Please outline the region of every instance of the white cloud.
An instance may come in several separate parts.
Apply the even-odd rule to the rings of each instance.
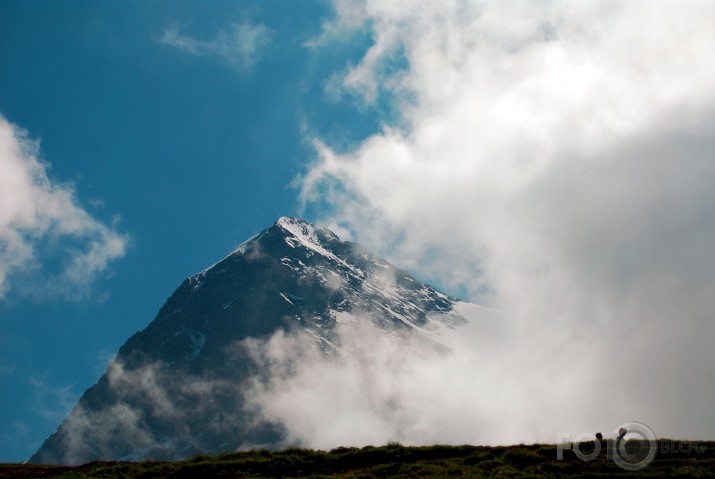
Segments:
[[[472,323],[482,337],[477,341],[463,342],[464,329],[443,332],[439,340],[453,349],[450,355],[425,343],[388,335],[357,315],[356,320],[338,326],[335,340],[341,344],[340,355],[326,357],[321,353],[313,338],[307,335],[287,335],[280,331],[267,340],[254,340],[246,342],[251,357],[260,365],[264,375],[255,377],[244,392],[247,402],[254,407],[262,419],[284,426],[288,434],[287,443],[328,450],[337,446],[359,446],[383,444],[393,441],[409,444],[450,444],[508,442],[517,424],[496,414],[504,404],[512,404],[523,387],[518,377],[504,373],[520,365],[497,365],[487,360],[499,346],[499,325],[494,315],[481,311],[473,317],[484,324]],[[524,418],[535,407],[514,412],[511,417]],[[528,382],[531,387],[542,378],[535,376]],[[498,383],[499,389],[484,388],[485,383],[494,386]],[[550,395],[557,396],[559,389],[553,389]]]
[[[203,56],[216,57],[240,70],[250,70],[258,59],[265,51],[271,40],[271,30],[261,23],[256,24],[244,23],[233,23],[227,31],[220,30],[212,40],[200,40],[188,35],[182,34],[179,25],[171,25],[165,29],[160,39],[161,43],[174,47],[197,56]]]
[[[708,438],[715,426],[707,396],[712,398],[715,366],[711,345],[715,339],[715,256],[710,245],[715,244],[715,172],[713,122],[715,114],[715,32],[711,26],[715,5],[709,2],[452,2],[363,2],[365,26],[373,30],[374,44],[343,78],[343,88],[363,94],[369,103],[382,95],[400,99],[401,127],[386,128],[343,156],[316,139],[318,159],[302,179],[302,200],[327,207],[324,221],[350,228],[357,242],[449,287],[465,287],[473,299],[501,309],[507,333],[502,347],[484,360],[504,367],[503,375],[479,376],[482,386],[500,397],[488,408],[489,416],[504,419],[493,426],[493,436],[513,441],[554,440],[556,432],[594,432],[634,418],[647,422],[661,435]],[[382,66],[404,54],[408,68],[394,77]],[[469,379],[468,367],[442,371]],[[467,427],[479,427],[478,413]],[[682,397],[694,398],[683,408]]]
[[[79,203],[71,185],[53,183],[47,176],[47,165],[38,160],[40,142],[31,140],[26,132],[0,116],[0,300],[4,297],[11,288],[14,280],[25,282],[31,278],[33,294],[60,295],[69,299],[78,299],[87,295],[93,282],[100,276],[106,273],[110,262],[123,256],[129,238],[116,230],[116,225],[108,226],[91,216]],[[56,261],[58,257],[65,263],[61,273],[47,275],[42,285],[37,283],[38,275],[42,275],[44,261]],[[50,250],[52,255],[40,254],[39,250]]]

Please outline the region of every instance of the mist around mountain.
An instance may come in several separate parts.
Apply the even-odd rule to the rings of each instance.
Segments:
[[[490,318],[493,312],[447,296],[356,244],[341,240],[333,232],[298,219],[283,217],[272,226],[243,243],[221,261],[186,279],[163,305],[153,322],[127,340],[98,382],[86,391],[64,422],[29,460],[35,464],[81,464],[96,460],[178,460],[200,453],[212,454],[265,447],[363,445],[394,440],[431,440],[418,408],[411,407],[409,389],[423,386],[415,383],[412,368],[452,354],[442,339],[479,318]]]

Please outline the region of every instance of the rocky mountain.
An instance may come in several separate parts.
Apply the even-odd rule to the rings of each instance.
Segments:
[[[76,464],[97,460],[180,459],[202,452],[214,453],[252,447],[280,447],[286,439],[279,426],[260,421],[247,406],[243,396],[244,382],[262,372],[245,345],[248,338],[266,338],[278,331],[308,335],[325,355],[340,354],[340,340],[335,331],[338,325],[360,319],[379,331],[437,347],[439,329],[456,327],[467,322],[456,307],[457,301],[350,242],[342,241],[333,232],[298,219],[282,217],[272,226],[240,245],[224,259],[184,281],[161,308],[156,318],[143,330],[129,338],[98,382],[86,391],[68,417],[31,458],[29,462]]]

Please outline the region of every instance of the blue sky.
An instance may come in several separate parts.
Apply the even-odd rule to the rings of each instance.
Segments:
[[[58,423],[79,394],[98,378],[112,353],[134,332],[145,327],[181,280],[213,263],[238,243],[273,223],[279,216],[300,214],[296,189],[289,185],[315,156],[310,137],[315,133],[347,146],[375,130],[381,117],[352,101],[334,101],[323,92],[332,74],[360,56],[368,38],[358,32],[347,42],[310,48],[304,44],[320,35],[322,23],[332,18],[332,8],[326,2],[135,2],[8,2],[0,5],[0,115],[40,143],[40,155],[52,183],[73,185],[77,204],[97,220],[126,238],[126,254],[110,263],[82,298],[33,292],[34,282],[43,283],[62,267],[62,249],[71,247],[71,238],[35,242],[42,268],[31,275],[20,271],[9,276],[10,288],[0,304],[0,461],[24,461]],[[167,31],[194,42],[189,50],[166,42]],[[242,37],[234,43],[234,32],[258,27],[258,38]],[[225,35],[225,52],[218,47],[220,35]],[[255,43],[252,48],[240,50],[247,40]]]
[[[715,3],[704,1],[635,0],[631,2],[483,2],[475,0],[150,2],[5,1],[0,4],[0,461],[24,461],[62,419],[79,395],[101,375],[110,357],[130,335],[146,326],[181,280],[215,262],[238,243],[285,215],[298,215],[327,226],[451,293],[498,309],[502,322],[465,332],[460,347],[465,356],[426,368],[432,380],[419,380],[419,405],[409,386],[399,398],[405,410],[418,413],[430,434],[395,438],[407,443],[555,441],[556,433],[607,430],[634,419],[645,422],[661,437],[713,439],[715,258],[715,162],[715,56]],[[325,423],[327,411],[290,410],[312,424]],[[289,431],[307,444],[324,444],[310,429]],[[331,411],[342,414],[350,405],[334,403]],[[455,405],[446,413],[432,405],[443,402]],[[401,424],[385,424],[385,431],[399,430]]]

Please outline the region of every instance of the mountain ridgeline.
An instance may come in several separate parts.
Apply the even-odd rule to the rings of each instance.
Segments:
[[[201,453],[218,453],[258,447],[276,448],[286,445],[286,435],[279,425],[263,422],[244,399],[245,385],[255,376],[265,373],[245,345],[250,338],[267,338],[279,331],[309,336],[324,355],[340,354],[340,339],[336,333],[339,324],[359,320],[382,333],[437,345],[438,330],[466,324],[466,320],[456,309],[457,301],[350,242],[343,242],[333,232],[298,219],[285,217],[238,247],[224,259],[184,281],[161,308],[156,318],[144,329],[128,339],[99,381],[85,392],[67,418],[30,459],[31,464],[80,464],[96,460],[177,460]]]

